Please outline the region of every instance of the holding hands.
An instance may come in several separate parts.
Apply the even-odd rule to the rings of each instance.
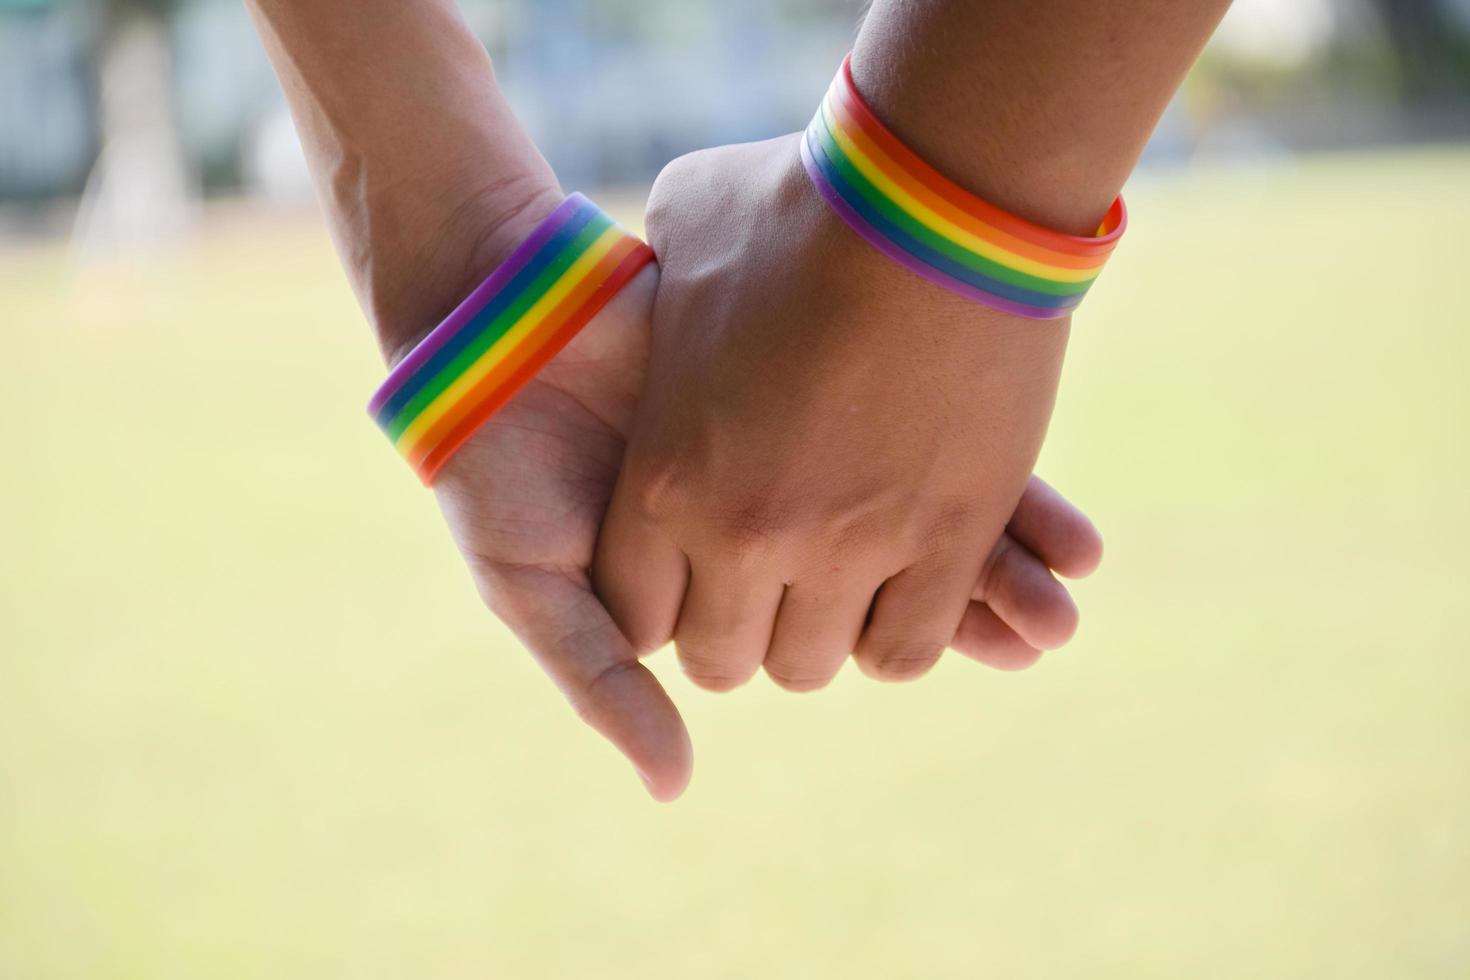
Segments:
[[[1051,409],[1066,336],[1066,325],[1009,319],[914,277],[851,233],[818,197],[800,164],[795,137],[700,152],[670,164],[653,189],[647,227],[661,267],[649,371],[629,451],[604,528],[594,570],[599,593],[634,645],[651,649],[672,636],[687,674],[716,691],[740,684],[763,666],[775,682],[794,691],[823,687],[853,653],[864,672],[887,680],[914,677],[931,667],[963,623],[1000,611],[1011,626],[1004,653],[1013,662],[1067,641],[1075,624],[1064,592],[1035,558],[1008,557],[1001,535],[1025,489]],[[1089,570],[1098,547],[1092,530],[1078,527],[1060,544],[1069,551],[1053,556],[1064,571]],[[988,577],[990,606],[970,605],[977,583]],[[1031,601],[1047,607],[1041,616],[1024,614]]]
[[[625,448],[637,413],[647,411],[649,352],[668,286],[667,273],[649,266],[448,461],[433,488],[486,605],[514,630],[581,716],[628,755],[654,796],[668,800],[683,791],[692,767],[689,739],[676,707],[639,658],[674,639],[687,673],[701,686],[728,690],[762,666],[785,687],[810,688],[820,684],[795,682],[771,656],[770,616],[763,636],[738,617],[727,620],[729,637],[751,637],[749,648],[734,648],[717,625],[707,633],[717,650],[735,650],[743,660],[701,660],[699,621],[688,612],[697,600],[683,550],[659,551],[667,533],[651,520],[621,538],[634,554],[615,553],[616,525],[606,517],[616,484],[626,494]],[[929,662],[948,644],[984,663],[1011,669],[1027,666],[1045,649],[1066,641],[1076,624],[1076,608],[1047,567],[1069,576],[1088,574],[1100,559],[1100,540],[1089,522],[1041,480],[1022,476],[1023,487],[1007,530],[994,545],[967,539],[968,580],[960,584],[959,612],[933,645]],[[825,683],[856,645],[814,637],[791,651],[800,659],[820,650]],[[860,633],[872,592],[850,604],[857,618],[831,628]],[[640,548],[666,558],[674,574],[665,580],[651,559],[638,558]],[[770,457],[760,455],[751,466],[770,469]]]
[[[677,708],[640,658],[672,641],[688,677],[712,691],[735,688],[761,670],[790,691],[822,688],[851,656],[869,676],[900,681],[926,672],[948,646],[992,667],[1019,669],[1072,637],[1078,612],[1058,579],[1091,573],[1102,545],[1090,521],[1031,473],[1051,414],[1074,302],[1044,321],[993,308],[903,267],[853,229],[804,169],[801,135],[695,153],[666,167],[650,198],[647,230],[658,264],[645,266],[554,354],[444,460],[433,489],[485,603],[513,629],[581,716],[627,755],[656,799],[674,799],[689,781],[693,755]],[[249,0],[291,104],[339,250],[390,364],[398,362],[562,204],[560,187],[499,94],[487,56],[448,0]],[[922,147],[1000,204],[1081,236],[1095,229],[1168,97],[1225,5],[1218,0],[1139,11],[1104,11],[1082,1],[905,4],[876,2],[858,46],[891,106],[912,106],[918,142],[932,138],[924,113],[968,106],[975,120],[964,139]],[[1029,65],[1053,51],[1057,24],[1087,37],[1100,30],[1162,39],[1141,79],[1114,92],[1116,64],[1089,58],[1057,75],[1057,89],[1097,91],[1094,108],[1113,114],[1109,128],[1088,120],[1059,142],[1055,130],[1068,111],[1054,107],[1030,130],[1011,113],[980,113],[975,88],[992,92],[1020,68],[997,41],[1003,28]],[[963,250],[938,257],[910,246],[969,282],[1021,282]],[[1030,168],[1028,179],[986,180],[1019,159]]]

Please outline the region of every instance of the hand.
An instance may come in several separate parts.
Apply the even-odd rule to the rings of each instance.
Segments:
[[[448,463],[434,490],[485,603],[513,629],[583,718],[608,738],[633,762],[655,799],[678,797],[689,779],[692,763],[688,734],[673,703],[637,657],[653,647],[633,648],[591,591],[590,572],[598,528],[613,491],[646,365],[656,269],[649,267]],[[1006,669],[1028,666],[1038,655],[1035,646],[1063,640],[1075,626],[1076,608],[1046,566],[1073,577],[1090,573],[1100,557],[1101,541],[1086,518],[1046,484],[1033,477],[1012,520],[1010,536],[994,552],[976,593],[977,601],[953,645],[978,659]]]
[[[615,485],[645,375],[658,270],[650,266],[452,458],[435,483],[435,493],[484,601],[519,637],[583,718],[628,756],[654,797],[666,800],[679,796],[689,779],[692,763],[689,736],[674,704],[638,658],[667,639],[636,647],[626,640],[592,590],[590,574],[598,531]],[[977,604],[953,644],[971,655],[1000,667],[1023,667],[1035,659],[1037,646],[1061,642],[1075,625],[1075,606],[1046,566],[1068,575],[1086,574],[1096,565],[1102,545],[1088,520],[1044,483],[1033,478],[1014,513],[1009,536],[994,550],[976,589]],[[435,317],[407,306],[411,301],[445,310],[469,291],[560,199],[550,190],[509,211],[499,199],[471,197],[475,203],[451,210],[455,220],[422,238],[433,246],[400,263],[403,269],[448,272],[427,291],[444,294],[435,301],[402,284],[427,282],[422,271],[395,276],[392,263],[379,267],[396,322],[432,323]],[[410,337],[390,360],[407,352]]]
[[[448,462],[435,484],[435,494],[486,605],[513,630],[581,716],[629,757],[655,799],[670,800],[681,794],[692,770],[689,736],[675,706],[652,673],[642,664],[591,590],[589,570],[598,528],[614,485],[646,363],[649,319],[658,272],[650,265]]]
[[[598,591],[635,649],[650,649],[673,637],[687,675],[706,688],[729,689],[763,667],[783,687],[806,691],[826,684],[850,653],[873,676],[896,680],[924,673],[956,634],[961,648],[1004,645],[1012,663],[1067,640],[1076,619],[1064,592],[1036,559],[1000,535],[1025,489],[1049,419],[1068,330],[1067,321],[1033,322],[1006,316],[947,293],[888,261],[828,212],[801,169],[795,137],[694,153],[666,167],[649,202],[648,231],[662,268],[647,386],[597,554],[594,575]],[[1028,619],[1008,594],[1008,588],[1042,597],[1059,614]],[[1016,536],[1057,568],[1066,563],[1029,529],[1023,505]],[[1089,527],[1068,532],[1085,566],[1096,561],[1098,541]],[[971,603],[978,580],[989,606]]]

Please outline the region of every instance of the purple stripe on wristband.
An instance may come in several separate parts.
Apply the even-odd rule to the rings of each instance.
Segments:
[[[581,193],[573,193],[546,218],[528,238],[519,245],[503,263],[401,361],[396,365],[370,401],[367,410],[375,416],[384,405],[418,370],[471,320],[546,244],[560,226],[588,201]]]
[[[1058,319],[1071,313],[1073,308],[1057,309],[1039,307],[1018,303],[983,290],[949,276],[913,256],[873,227],[847,203],[828,180],[815,160],[804,134],[800,146],[802,163],[815,187],[826,202],[854,231],[889,258],[917,275],[946,289],[1003,312],[1032,319]]]

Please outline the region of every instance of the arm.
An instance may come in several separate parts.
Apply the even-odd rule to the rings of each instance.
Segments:
[[[394,361],[447,313],[563,199],[555,176],[514,117],[497,86],[489,56],[465,24],[454,0],[247,0],[288,100],[337,249],[385,355]]]
[[[787,687],[806,690],[826,684],[850,652],[874,676],[900,680],[925,672],[970,613],[965,605],[1036,461],[1052,408],[1071,320],[1030,321],[980,305],[914,275],[859,238],[819,197],[798,158],[799,136],[691,154],[665,168],[650,202],[647,228],[663,269],[647,388],[596,560],[598,590],[636,646],[674,638],[689,674],[713,689],[737,685],[762,667]],[[875,0],[852,57],[855,84],[876,115],[948,179],[1027,219],[1080,235],[1097,227],[1179,82],[1226,7],[1225,0],[1143,0],[1115,5],[1088,0]],[[1039,632],[1022,638],[1039,649],[1059,640]]]
[[[338,251],[387,359],[394,363],[494,269],[562,199],[557,181],[500,96],[486,51],[464,24],[452,0],[248,0],[289,101]],[[628,756],[655,797],[676,797],[690,776],[690,743],[679,714],[653,675],[643,667],[590,589],[587,573],[595,538],[622,456],[625,433],[642,380],[656,270],[649,266],[448,463],[434,486],[436,497],[485,603],[516,633],[584,719]]]
[[[941,172],[993,204],[1048,227],[1077,234],[1089,234],[1120,190],[1168,103],[1228,7],[1230,0],[1132,0],[1123,4],[1074,0],[951,2],[944,0],[877,0],[859,35],[853,58],[855,82],[870,104],[907,144]]]

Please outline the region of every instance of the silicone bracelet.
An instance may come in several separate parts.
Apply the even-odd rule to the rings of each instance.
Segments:
[[[372,398],[367,410],[427,486],[452,456],[501,407],[553,357],[654,257],[652,250],[579,193],[566,199],[488,278],[398,364]]]
[[[1066,316],[1081,302],[1126,228],[1126,208],[1120,195],[1111,206],[1094,236],[1077,236],[1051,230],[997,208],[946,178],[902,143],[866,105],[853,83],[848,55],[804,135],[801,146],[802,163],[820,195],[851,228],[890,258],[926,279],[963,296],[1008,313],[1037,320]]]

